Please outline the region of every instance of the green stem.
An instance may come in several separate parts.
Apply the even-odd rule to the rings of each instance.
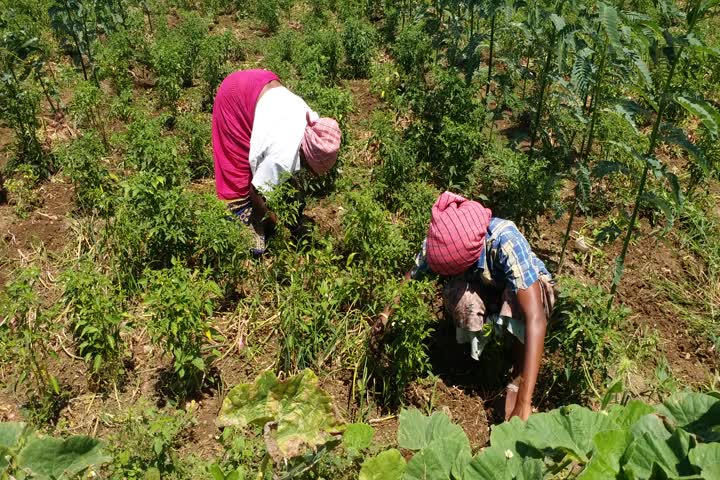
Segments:
[[[491,23],[490,42],[489,52],[488,69],[488,73],[486,85],[485,96],[485,106],[487,107],[491,79],[492,71],[493,60],[494,46],[494,39],[496,20],[496,14],[497,13],[493,12]]]
[[[565,233],[563,239],[561,251],[558,263],[557,273],[560,274],[562,270],[567,244],[569,239],[572,226],[575,216],[579,201],[578,200],[577,192],[575,192],[575,197],[572,205],[568,222]]]
[[[611,307],[621,280],[628,248],[633,233],[639,210],[641,200],[644,190],[650,165],[647,160],[644,160],[643,172],[641,176],[631,217],[627,232],[624,239],[622,249],[616,264],[616,272],[613,277],[610,294],[611,296],[608,302],[608,311]],[[682,45],[678,51],[672,62],[661,93],[661,99],[650,139],[650,143],[647,152],[648,157],[654,153],[657,141],[659,129],[665,109],[667,108],[669,102],[667,96],[676,67],[683,50]]]

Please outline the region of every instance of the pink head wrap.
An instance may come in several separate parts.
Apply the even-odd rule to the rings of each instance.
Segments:
[[[428,265],[433,272],[442,275],[457,275],[468,269],[478,258],[484,246],[484,241],[492,214],[490,209],[485,208],[479,203],[446,191],[438,199],[432,208],[431,219],[426,244]]]
[[[325,174],[335,163],[337,159],[341,140],[341,132],[338,124],[333,118],[319,118],[316,113],[308,111],[306,115],[307,124],[304,135],[301,141],[301,147],[308,165],[316,174],[321,175]]]

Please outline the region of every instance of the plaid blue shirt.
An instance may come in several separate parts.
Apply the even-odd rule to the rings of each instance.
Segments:
[[[528,242],[512,221],[492,217],[485,239],[485,247],[482,251],[476,263],[467,271],[463,275],[468,282],[479,282],[502,290],[508,283],[514,292],[528,288],[543,275],[551,277],[544,264],[532,251]],[[426,238],[422,245],[422,250],[416,255],[415,266],[411,272],[412,278],[417,278],[425,274],[432,273],[427,263],[426,246]]]

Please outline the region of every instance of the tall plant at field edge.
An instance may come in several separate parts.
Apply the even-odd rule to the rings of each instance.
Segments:
[[[623,273],[628,247],[632,237],[650,169],[662,170],[662,165],[654,153],[660,137],[662,120],[667,109],[672,103],[676,103],[699,117],[703,124],[713,135],[717,135],[720,122],[720,114],[707,102],[701,99],[688,97],[681,94],[673,94],[671,87],[676,68],[686,48],[701,41],[694,35],[695,28],[702,19],[709,15],[720,2],[720,0],[696,0],[690,3],[684,16],[685,24],[685,32],[680,35],[673,35],[670,26],[662,28],[650,20],[644,20],[644,25],[664,38],[665,47],[661,50],[667,61],[667,71],[661,89],[657,92],[656,115],[649,141],[649,146],[646,153],[640,157],[643,163],[643,168],[636,194],[635,202],[620,254],[617,258],[611,288],[611,297],[608,308],[612,302],[619,286]],[[668,25],[671,25],[680,19],[674,18]],[[674,185],[677,194],[679,194],[679,186]],[[675,12],[680,17],[680,11]]]

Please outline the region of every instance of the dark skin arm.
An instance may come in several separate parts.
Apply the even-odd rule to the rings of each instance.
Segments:
[[[273,224],[277,224],[277,219],[274,213],[270,211],[267,205],[263,196],[251,185],[250,192],[250,200],[252,204],[253,210],[253,214],[259,219],[265,219]]]
[[[381,338],[388,321],[394,310],[401,300],[399,295],[392,300],[378,316],[371,330],[370,345],[372,350],[376,353],[379,351],[380,347]],[[411,271],[408,271],[404,276],[401,284],[403,284],[411,279]]]
[[[542,298],[542,293],[539,281],[535,281],[529,288],[518,291],[517,296],[518,302],[525,318],[526,324],[524,353],[522,361],[522,369],[519,381],[519,388],[514,408],[507,417],[519,416],[523,420],[527,420],[532,411],[532,398],[540,367],[544,348],[544,342],[547,324],[547,319],[545,315]]]

